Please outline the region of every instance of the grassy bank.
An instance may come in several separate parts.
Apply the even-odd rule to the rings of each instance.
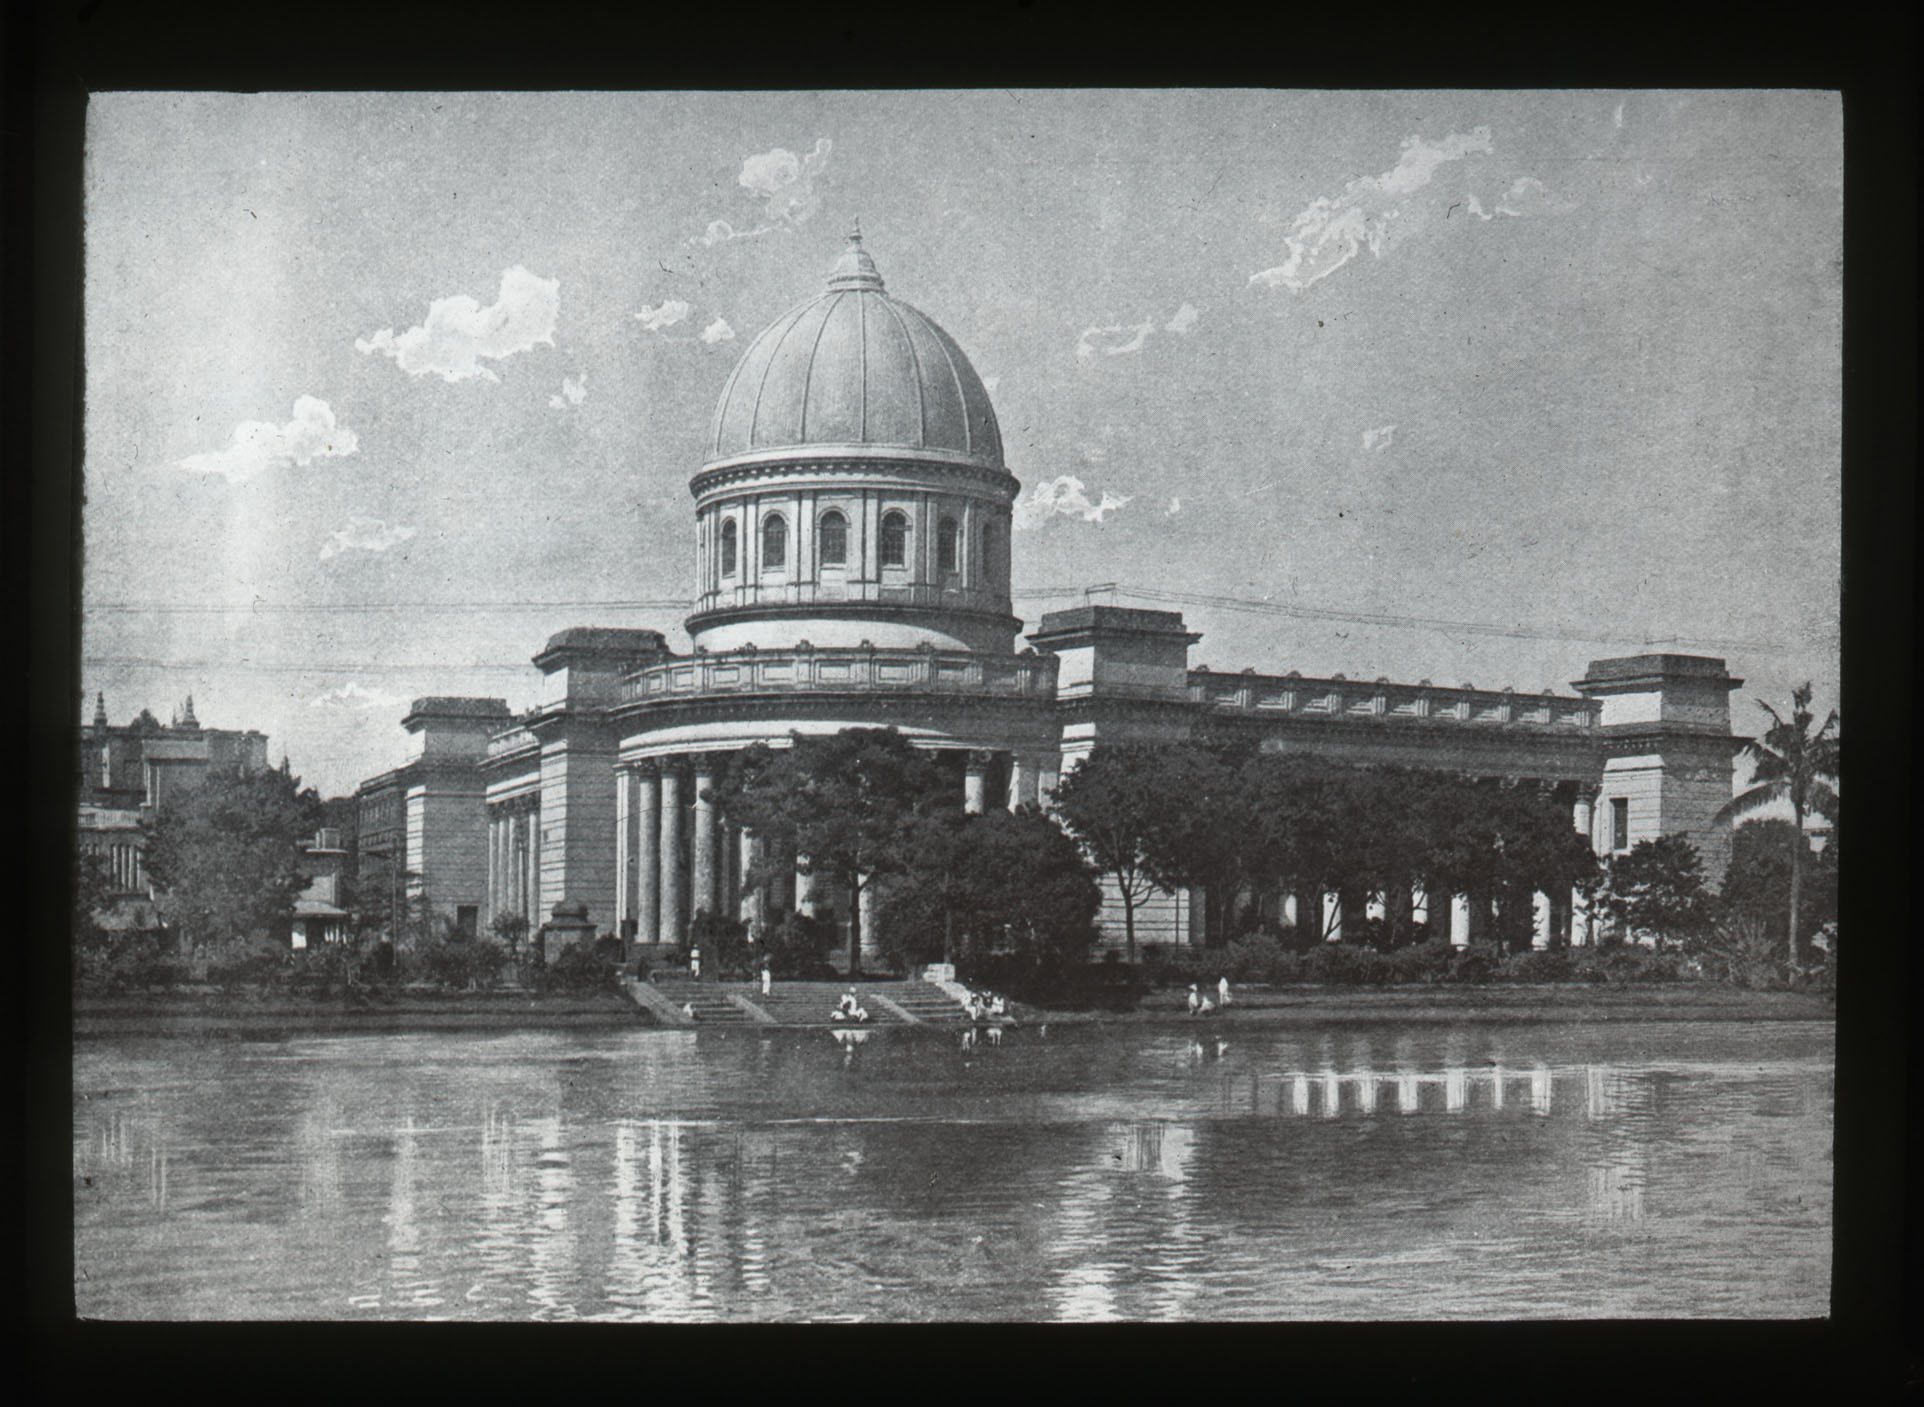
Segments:
[[[420,1032],[531,1029],[628,1028],[653,1024],[622,992],[536,993],[507,988],[468,992],[398,990],[358,1002],[333,996],[315,999],[278,993],[254,994],[207,987],[75,997],[72,1028],[77,1039],[116,1036],[215,1037],[270,1039],[286,1035],[400,1031]]]

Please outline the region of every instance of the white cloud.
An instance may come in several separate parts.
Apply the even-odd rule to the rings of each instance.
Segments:
[[[235,427],[227,448],[178,460],[175,467],[195,473],[219,473],[235,484],[270,470],[310,464],[314,459],[340,457],[357,452],[358,437],[352,430],[338,425],[333,411],[326,402],[311,396],[301,396],[294,401],[292,419],[284,425],[248,420]]]
[[[560,394],[550,395],[549,404],[554,409],[563,409],[581,404],[587,397],[585,372],[581,376],[573,378],[564,377]]]
[[[1319,197],[1295,217],[1284,240],[1288,254],[1283,263],[1250,276],[1249,283],[1270,287],[1284,286],[1298,293],[1350,262],[1363,247],[1380,258],[1404,212],[1399,202],[1427,186],[1440,166],[1473,155],[1493,152],[1490,128],[1480,126],[1467,133],[1453,133],[1434,145],[1415,135],[1407,140],[1396,166],[1380,175],[1351,180],[1337,198]]]
[[[1370,450],[1389,447],[1392,443],[1397,426],[1393,424],[1362,431],[1361,440],[1363,449]]]
[[[702,235],[690,237],[688,244],[711,248],[731,240],[754,238],[774,231],[777,226],[763,226],[750,230],[735,230],[728,221],[719,219],[710,222]]]
[[[409,696],[390,694],[363,686],[356,682],[350,681],[339,688],[307,700],[309,707],[352,710],[368,710],[397,707],[410,701]]]
[[[712,345],[717,343],[734,339],[736,334],[724,318],[718,317],[704,329],[700,335],[703,342]]]
[[[649,332],[660,332],[664,329],[678,324],[685,320],[692,311],[691,305],[684,301],[676,299],[667,299],[660,306],[650,307],[646,305],[634,315]]]
[[[1154,328],[1151,319],[1138,324],[1086,328],[1080,336],[1076,349],[1077,358],[1087,361],[1099,354],[1113,356],[1140,352]]]
[[[1199,311],[1192,303],[1184,302],[1166,325],[1164,330],[1179,335],[1185,335],[1196,325],[1200,316]]]
[[[1525,176],[1515,180],[1496,208],[1496,214],[1511,216],[1526,216],[1544,205],[1547,193],[1543,183],[1532,177]]]
[[[558,313],[558,279],[543,279],[518,265],[504,271],[495,304],[485,308],[465,293],[432,301],[425,322],[398,335],[386,328],[354,343],[359,352],[387,354],[409,375],[438,374],[450,382],[481,377],[498,382],[496,374],[480,364],[479,358],[501,359],[543,344],[554,346],[553,334]]]
[[[384,521],[362,517],[353,517],[345,529],[332,532],[318,554],[321,561],[351,550],[382,552],[415,536],[416,528],[397,525],[391,526]]]
[[[1181,502],[1179,497],[1171,497],[1165,510],[1165,516],[1172,516],[1180,513],[1182,510]]]
[[[828,138],[819,138],[809,153],[799,157],[793,152],[779,148],[745,158],[738,178],[739,184],[762,202],[769,219],[781,223],[802,224],[819,209],[819,198],[814,188],[815,179],[824,167],[833,146]]]
[[[1059,515],[1075,518],[1090,522],[1104,522],[1109,513],[1119,510],[1132,501],[1132,496],[1121,496],[1105,490],[1097,503],[1090,499],[1081,479],[1069,474],[1035,484],[1028,496],[1017,501],[1014,510],[1014,526],[1019,529],[1033,529]]]

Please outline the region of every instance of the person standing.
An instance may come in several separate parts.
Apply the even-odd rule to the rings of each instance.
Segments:
[[[1219,977],[1217,986],[1218,994],[1218,1000],[1217,1004],[1219,1009],[1226,1008],[1230,1003],[1230,985],[1226,974]]]
[[[689,958],[689,973],[691,980],[699,981],[701,973],[701,956],[699,947],[691,947]]]
[[[1191,983],[1188,988],[1187,995],[1187,1006],[1191,1015],[1199,1014],[1201,1006],[1201,1000],[1196,983]]]
[[[771,995],[772,989],[772,975],[769,963],[765,958],[760,968],[760,978],[761,992],[764,997]]]

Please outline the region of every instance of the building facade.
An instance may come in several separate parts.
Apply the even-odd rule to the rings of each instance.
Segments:
[[[80,851],[100,857],[113,877],[121,919],[151,896],[142,857],[144,852],[143,819],[150,820],[164,802],[198,785],[210,770],[258,771],[267,769],[267,735],[254,730],[205,729],[196,719],[191,695],[164,726],[145,708],[127,725],[110,725],[103,696],[97,696],[92,722],[79,730],[75,762],[78,781],[78,840]]]
[[[757,893],[742,884],[759,843],[718,812],[706,794],[733,752],[852,727],[893,727],[947,764],[967,808],[1045,804],[1058,781],[1099,743],[1239,738],[1261,748],[1358,763],[1391,763],[1515,780],[1553,789],[1600,854],[1667,832],[1689,831],[1718,875],[1729,839],[1710,819],[1732,792],[1728,693],[1738,685],[1719,659],[1663,654],[1593,661],[1570,695],[1191,668],[1192,634],[1178,613],[1093,605],[1045,614],[1025,639],[1010,600],[1010,538],[1016,494],[989,395],[956,341],[926,315],[891,295],[856,234],[819,296],[780,318],[752,341],[722,389],[705,460],[692,478],[696,575],[690,654],[671,653],[659,631],[578,627],[555,634],[536,657],[541,702],[514,721],[499,700],[419,700],[404,722],[442,771],[388,773],[362,787],[361,837],[388,837],[438,905],[473,905],[479,924],[510,914],[538,924],[562,901],[586,902],[597,926],[648,942],[680,942],[698,911],[769,921],[789,909],[846,916],[846,899],[804,872]],[[1140,940],[1185,943],[1199,931],[1200,905],[1190,894],[1164,894],[1137,915]],[[1569,895],[1539,896],[1538,937],[1587,935],[1589,921]],[[1450,897],[1452,936],[1471,931],[1464,898]],[[1120,907],[1107,905],[1104,931],[1120,943]]]

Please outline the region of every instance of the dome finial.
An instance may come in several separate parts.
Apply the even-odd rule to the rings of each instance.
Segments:
[[[832,291],[864,290],[871,291],[885,291],[885,286],[873,260],[864,247],[859,217],[852,221],[846,237],[846,248],[832,271],[827,287]]]

